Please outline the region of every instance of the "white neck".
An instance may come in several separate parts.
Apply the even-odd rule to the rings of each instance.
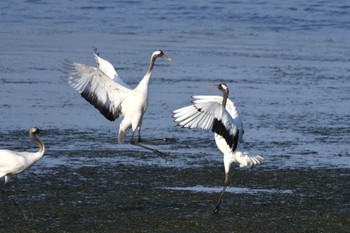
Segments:
[[[45,147],[43,142],[34,134],[30,133],[30,136],[33,141],[37,143],[38,143],[39,147],[39,151],[37,153],[33,153],[33,155],[32,159],[34,160],[33,163],[40,159],[44,154],[45,152]]]
[[[143,92],[148,93],[148,84],[153,71],[154,66],[156,58],[156,57],[152,55],[150,62],[149,68],[148,69],[146,73],[143,78],[135,89],[139,90]]]

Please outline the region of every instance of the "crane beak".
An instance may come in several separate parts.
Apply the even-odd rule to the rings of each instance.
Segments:
[[[219,86],[220,85],[212,84],[210,85],[208,85],[208,87],[213,88],[217,88],[218,90]]]
[[[162,58],[163,58],[169,61],[169,62],[173,62],[173,60],[169,57],[167,55],[163,54]]]
[[[48,131],[40,129],[38,129],[38,133],[45,135],[48,134]]]

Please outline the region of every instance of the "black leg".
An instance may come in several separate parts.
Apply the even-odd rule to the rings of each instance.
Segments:
[[[16,200],[11,198],[10,200],[12,200],[13,204],[22,212],[23,216],[26,221],[28,220],[28,218],[24,209],[20,206]]]
[[[222,191],[219,198],[216,206],[213,212],[213,214],[217,214],[219,212],[222,200],[224,194],[226,189],[227,189],[229,181],[229,173],[226,173],[225,175],[225,179]]]
[[[133,139],[135,131],[133,131],[130,139],[130,144],[134,144],[134,140]]]
[[[23,216],[26,221],[28,220],[28,218],[26,214],[26,213],[22,207],[21,209],[21,207],[16,200],[7,196],[6,190],[6,186],[7,182],[5,182],[4,185],[4,187],[2,191],[4,198],[5,198],[10,201],[12,201],[15,206],[22,212]]]
[[[166,157],[166,154],[158,150],[148,147],[144,145],[140,144],[141,140],[141,126],[139,126],[138,129],[138,143],[134,143],[134,142],[133,138],[136,130],[132,132],[132,135],[130,140],[130,144],[141,147],[143,148],[151,151],[155,154],[161,157]]]
[[[138,127],[138,142],[140,143],[142,141],[141,138],[141,127],[142,126]]]
[[[3,195],[6,196],[6,184],[7,184],[6,180],[5,180],[2,192]]]
[[[166,154],[158,150],[151,148],[139,143],[135,144],[132,145],[138,146],[151,151],[155,154],[161,157],[166,157]]]

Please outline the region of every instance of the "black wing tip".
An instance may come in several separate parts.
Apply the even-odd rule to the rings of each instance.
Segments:
[[[85,91],[84,90],[81,94],[81,96],[91,104],[97,109],[98,109],[103,116],[110,121],[113,121],[119,117],[119,112],[117,112],[114,114],[111,112],[109,110],[105,105],[105,104],[99,101],[95,94],[90,93]]]
[[[236,134],[232,135],[232,139],[233,143],[230,147],[231,147],[232,151],[235,151],[238,145],[239,131],[239,130],[238,128]]]

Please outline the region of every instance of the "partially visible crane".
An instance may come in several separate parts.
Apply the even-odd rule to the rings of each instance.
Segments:
[[[45,148],[44,144],[36,135],[43,131],[35,127],[29,130],[29,135],[31,139],[39,145],[39,151],[35,152],[21,152],[10,150],[4,149],[0,150],[0,178],[4,176],[4,187],[2,192],[6,197],[6,186],[12,177],[17,174],[21,173],[32,166],[36,162],[41,159],[45,152]],[[12,199],[13,203],[21,210],[23,214],[25,219],[27,220],[27,216],[26,216],[25,212],[14,199]]]

